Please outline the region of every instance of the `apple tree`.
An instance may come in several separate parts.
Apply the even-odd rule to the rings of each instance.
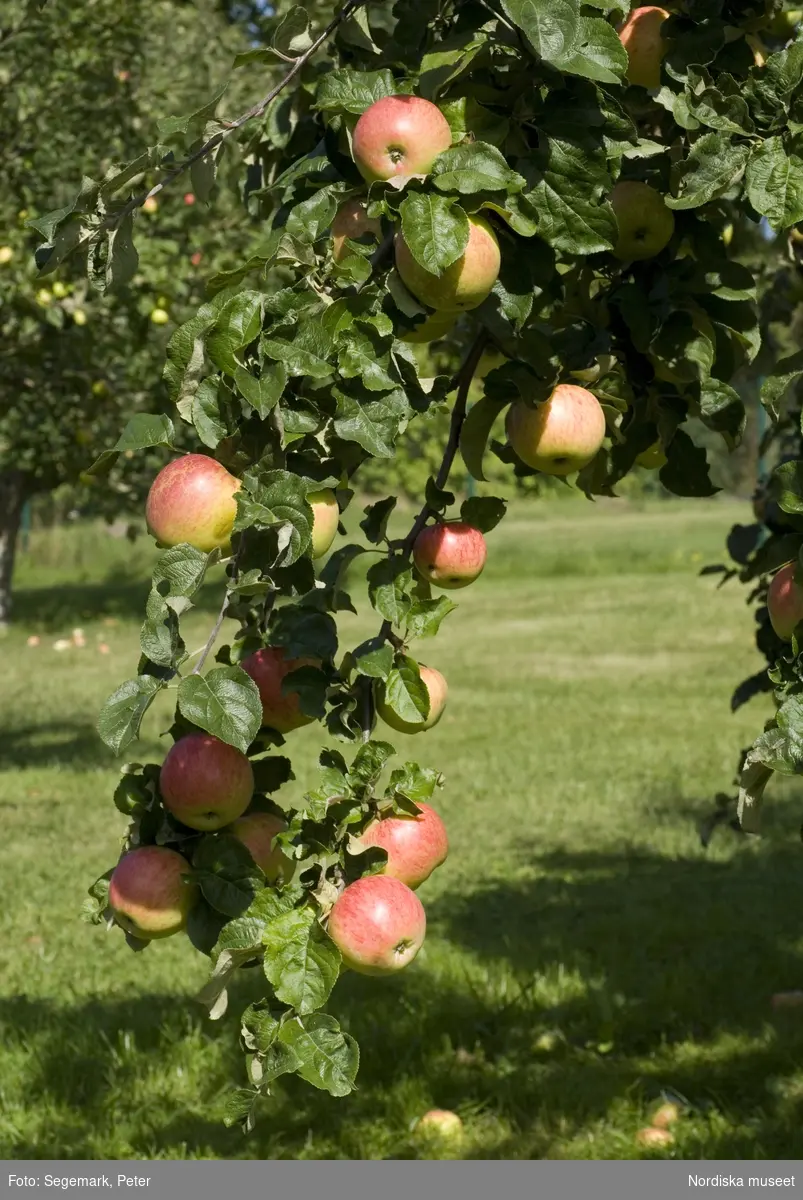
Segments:
[[[124,453],[190,446],[157,474],[146,505],[149,528],[163,548],[141,630],[138,668],[105,702],[100,736],[118,755],[131,748],[150,703],[167,687],[177,692],[166,762],[124,765],[114,801],[130,822],[121,857],[91,888],[95,920],[121,926],[135,951],[179,930],[212,962],[207,998],[214,1018],[226,1010],[228,981],[240,966],[256,966],[264,977],[264,997],[238,1016],[248,1075],[229,1103],[228,1119],[248,1126],[276,1078],[291,1072],[339,1097],[354,1088],[359,1049],[337,1021],[335,982],[344,968],[380,975],[404,968],[422,944],[426,919],[416,888],[445,856],[445,835],[435,814],[441,771],[410,756],[407,739],[433,727],[449,698],[432,637],[455,609],[451,593],[493,566],[493,529],[505,513],[505,499],[488,495],[459,501],[449,484],[457,459],[479,481],[494,457],[514,479],[569,478],[588,497],[612,495],[636,462],[656,470],[665,488],[682,497],[714,494],[707,455],[690,433],[700,421],[730,449],[742,439],[746,414],[734,381],[760,350],[755,274],[729,251],[729,229],[737,218],[787,229],[803,218],[803,160],[798,147],[803,99],[803,42],[779,26],[774,0],[686,0],[657,19],[624,3],[532,0],[346,0],[314,26],[301,6],[286,6],[265,26],[272,42],[240,55],[235,69],[253,84],[250,108],[169,121],[173,139],[84,187],[73,202],[40,223],[42,277],[81,253],[114,290],[132,273],[136,212],[194,170],[210,184],[222,153],[240,174],[244,201],[265,225],[260,248],[208,280],[206,300],[169,340],[165,377],[173,410],[136,416],[92,469],[99,478]],[[390,532],[394,495],[368,505],[349,539],[339,521],[360,487],[360,469],[391,463],[402,433],[446,411],[446,440],[407,534]],[[325,737],[318,785],[297,802],[284,799],[294,730],[317,720]],[[201,656],[188,658],[180,621],[207,575],[225,576],[225,598]],[[368,564],[360,597],[375,613],[375,634],[355,646],[341,641],[338,616],[352,609],[356,562]],[[799,685],[795,642],[780,669],[793,709]],[[484,375],[481,399],[467,410],[472,379],[491,350],[499,363]],[[798,473],[789,469],[783,504],[797,503]],[[418,346],[435,340],[452,351],[423,360]],[[768,408],[797,367],[767,384]],[[277,82],[258,99],[266,63]],[[146,163],[155,183],[131,186]]]

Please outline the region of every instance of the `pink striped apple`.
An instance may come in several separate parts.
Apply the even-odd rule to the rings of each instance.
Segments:
[[[517,456],[527,465],[548,475],[565,476],[579,470],[590,462],[600,449],[606,433],[605,415],[597,399],[590,391],[576,385],[562,384],[556,387],[548,399],[532,408],[522,401],[516,402],[508,411],[506,426],[508,439]]]
[[[186,543],[204,552],[228,547],[237,510],[235,495],[242,483],[215,460],[203,454],[189,454],[172,462],[160,471],[151,487],[146,503],[146,519],[148,530],[164,548]]]
[[[238,749],[209,734],[200,732],[190,734],[174,742],[161,767],[159,785],[165,808],[187,827],[202,831],[218,830],[243,814],[250,803],[254,790],[253,769],[247,757]]]
[[[448,841],[446,829],[439,815],[426,803],[417,803],[421,814],[385,816],[372,822],[359,837],[358,842],[361,848],[380,847],[387,852],[389,858],[382,874],[399,880],[415,891],[446,859],[448,852]]]
[[[394,177],[428,173],[438,155],[450,147],[452,139],[450,126],[438,107],[425,99],[409,95],[393,95],[375,102],[361,115],[353,131],[352,144],[354,160],[364,179],[369,182],[389,180]]]
[[[247,848],[255,863],[263,872],[269,883],[274,884],[281,876],[284,883],[288,883],[294,873],[295,865],[276,844],[276,835],[288,828],[286,822],[274,814],[262,812],[253,812],[240,817],[224,830],[235,837]]]
[[[311,723],[315,719],[301,711],[298,693],[284,692],[281,686],[286,675],[304,666],[321,666],[317,660],[307,657],[295,659],[287,657],[284,649],[280,647],[267,647],[257,651],[241,663],[242,668],[248,673],[257,685],[263,705],[263,725],[284,734]]]
[[[349,249],[346,244],[347,240],[357,241],[370,233],[377,241],[381,234],[381,223],[377,218],[368,218],[365,201],[355,197],[345,202],[339,207],[332,224],[331,230],[334,262],[339,262],[349,254]]]
[[[182,877],[190,872],[189,863],[177,852],[162,846],[145,846],[130,851],[120,860],[111,877],[109,889],[109,905],[119,925],[134,936],[146,941],[171,936],[185,928],[188,915],[197,899],[198,891],[195,885],[184,883]]]
[[[413,891],[400,881],[385,874],[365,877],[348,886],[335,903],[329,916],[328,933],[341,952],[345,965],[358,973],[370,975],[386,975],[398,972],[413,960],[422,946],[426,931],[426,917],[422,904]]]
[[[778,637],[785,641],[790,641],[799,622],[803,620],[803,583],[798,577],[799,571],[797,562],[790,562],[781,568],[771,581],[768,592],[767,603],[771,624]]]
[[[417,570],[429,583],[446,590],[457,589],[467,586],[479,577],[486,563],[487,551],[485,539],[481,531],[462,521],[439,522],[424,528],[419,534],[414,544],[413,557]]]

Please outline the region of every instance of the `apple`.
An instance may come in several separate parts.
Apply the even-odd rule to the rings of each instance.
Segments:
[[[759,37],[751,35],[747,35],[745,41],[753,53],[754,63],[756,67],[761,68],[766,64],[767,58],[769,52],[766,46]]]
[[[349,248],[346,244],[347,239],[357,241],[368,233],[378,240],[381,235],[381,221],[368,217],[365,202],[358,198],[352,198],[339,207],[331,226],[334,262],[338,263],[350,253]]]
[[[150,319],[153,324],[162,326],[170,321],[169,313],[164,308],[156,307],[150,312]]]
[[[456,313],[477,308],[489,295],[499,274],[501,258],[498,240],[490,224],[483,217],[469,216],[469,239],[464,253],[439,276],[428,271],[413,257],[401,233],[397,233],[394,244],[396,267],[405,285],[415,298],[435,311]]]
[[[282,691],[282,683],[286,675],[304,666],[319,666],[320,662],[308,657],[294,659],[286,657],[285,649],[279,647],[267,647],[257,651],[241,663],[242,668],[248,673],[257,685],[263,705],[263,726],[271,728],[283,734],[312,723],[315,719],[301,711],[298,693]]]
[[[116,72],[116,76],[119,82],[128,82],[130,79],[130,70],[120,70]]]
[[[321,558],[330,548],[337,533],[340,515],[336,495],[331,489],[322,489],[306,495],[313,512],[313,518],[311,556],[314,560]]]
[[[725,247],[728,248],[731,244],[734,233],[734,225],[730,221],[724,228],[722,232],[722,240]]]
[[[147,197],[142,206],[143,211],[150,214],[155,213],[158,209],[158,202],[155,196]]]
[[[4,245],[5,246],[0,246],[0,265],[6,265],[14,258],[14,252],[12,248]]]
[[[208,832],[220,829],[242,815],[250,804],[254,790],[253,769],[246,755],[236,748],[207,733],[200,732],[181,737],[170,749],[161,767],[159,785],[165,808],[184,824],[193,829]]]
[[[188,915],[198,897],[197,886],[183,882],[182,876],[190,872],[189,863],[176,851],[161,846],[145,846],[130,851],[120,860],[111,877],[108,896],[109,904],[119,925],[134,936],[146,940],[168,937],[185,928]]]
[[[415,1125],[415,1133],[443,1141],[452,1141],[461,1140],[463,1133],[463,1123],[461,1119],[456,1113],[447,1110],[433,1109],[424,1114]]]
[[[58,299],[64,299],[68,294],[69,289],[61,280],[55,280],[52,285],[52,292],[54,297]]]
[[[636,1135],[636,1140],[639,1144],[649,1148],[665,1148],[674,1144],[674,1136],[666,1129],[648,1127],[638,1131]]]
[[[193,266],[199,266],[201,262],[203,257],[202,252],[197,251],[191,255],[190,261]]]
[[[627,180],[617,183],[610,194],[610,202],[613,208],[618,228],[618,239],[613,251],[614,256],[623,261],[637,261],[652,258],[663,250],[672,238],[675,226],[675,219],[672,212],[666,205],[660,193],[644,182]]]
[[[280,877],[283,883],[288,883],[294,873],[295,865],[275,843],[276,835],[288,828],[286,822],[276,815],[263,812],[253,812],[240,817],[224,830],[235,837],[248,849],[255,863],[263,872],[269,883],[275,884]]]
[[[635,460],[636,464],[646,469],[661,469],[668,461],[662,445],[660,439],[647,449],[639,454]]]
[[[428,693],[430,705],[428,717],[419,723],[407,722],[400,718],[384,701],[384,688],[381,682],[377,683],[376,701],[378,714],[388,726],[398,732],[410,734],[426,731],[434,727],[440,720],[444,711],[448,694],[448,685],[442,674],[436,670],[425,665],[419,665],[420,676]]]
[[[620,39],[628,55],[628,65],[626,76],[630,84],[656,90],[661,84],[661,64],[668,47],[661,36],[661,27],[670,14],[665,9],[654,6],[645,6],[633,9],[618,31]]]
[[[52,294],[50,290],[46,288],[40,288],[36,294],[36,302],[41,307],[48,307],[52,301]]]
[[[776,573],[769,586],[767,600],[767,605],[772,626],[778,637],[785,641],[790,641],[798,624],[803,618],[803,585],[796,577],[798,566],[797,562],[789,562]]]
[[[82,328],[87,323],[88,317],[86,313],[83,309],[78,308],[73,311],[72,315],[74,323]]]
[[[482,572],[486,561],[487,551],[485,539],[481,531],[462,521],[437,522],[426,527],[419,533],[414,544],[413,557],[417,570],[429,583],[446,590],[462,588],[476,580]]]
[[[520,401],[511,406],[507,414],[506,429],[510,444],[522,462],[548,475],[566,476],[585,467],[599,451],[606,433],[606,423],[604,413],[596,397],[586,389],[576,385],[559,384],[547,400],[533,408]]]
[[[451,332],[457,320],[457,315],[452,313],[434,312],[426,317],[426,319],[399,339],[404,342],[410,344],[427,344],[445,337]]]
[[[194,194],[190,192],[184,194],[183,200],[185,205],[191,206],[195,204],[196,198]]]
[[[413,890],[417,889],[448,856],[448,841],[446,829],[439,815],[428,805],[422,802],[417,804],[421,811],[419,815],[385,816],[370,823],[357,840],[361,848],[379,847],[387,851],[388,860],[382,874],[399,880]]]
[[[329,915],[328,934],[342,954],[344,965],[361,974],[372,975],[389,975],[401,970],[415,958],[423,943],[426,931],[426,915],[421,902],[412,890],[399,880],[386,875],[366,876],[346,887],[335,903]]]
[[[237,510],[235,495],[242,484],[214,459],[204,454],[187,454],[169,464],[159,472],[151,487],[146,504],[146,526],[160,546],[167,548],[187,543],[204,553],[228,547]]]
[[[448,122],[436,105],[419,97],[407,95],[393,95],[375,102],[359,117],[352,136],[353,157],[359,171],[367,182],[385,181],[397,176],[428,174],[437,156],[451,146],[452,134]]]

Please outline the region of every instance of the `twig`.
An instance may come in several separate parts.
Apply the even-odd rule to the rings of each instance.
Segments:
[[[141,193],[103,221],[98,228],[76,244],[78,248],[96,239],[99,234],[116,228],[124,219],[173,182],[192,166],[215,150],[233,133],[249,122],[262,116],[271,102],[284,90],[300,71],[306,63],[329,38],[339,25],[358,8],[364,4],[366,0],[346,0],[345,5],[307,50],[293,61],[293,65],[283,78],[261,101],[210,138],[197,150],[191,154],[150,189]]]
[[[191,673],[193,675],[199,674],[202,670],[206,660],[219,634],[228,609],[231,594],[228,588],[214,626],[208,640],[203,649],[200,657],[196,665]]]

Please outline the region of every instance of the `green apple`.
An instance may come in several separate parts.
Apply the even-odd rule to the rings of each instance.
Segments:
[[[318,559],[325,555],[331,546],[337,533],[340,514],[335,492],[330,489],[322,489],[306,495],[313,512],[313,519],[311,553],[312,559]]]
[[[469,216],[470,231],[468,243],[463,254],[439,276],[428,271],[414,258],[401,233],[396,234],[395,245],[396,267],[406,287],[420,302],[437,311],[456,313],[477,308],[489,295],[499,274],[501,258],[498,240],[490,224],[483,217]]]
[[[618,239],[613,251],[614,255],[622,261],[634,261],[652,258],[663,250],[672,238],[675,226],[674,214],[666,205],[661,194],[645,182],[626,180],[618,182],[611,193],[610,198],[618,226]]]

